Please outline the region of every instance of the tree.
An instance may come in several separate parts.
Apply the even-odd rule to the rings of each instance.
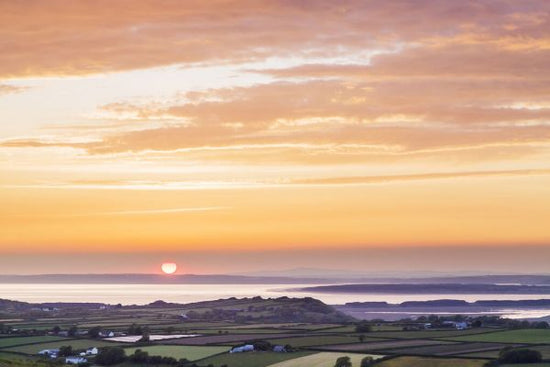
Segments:
[[[131,335],[142,335],[143,333],[142,327],[138,325],[135,323],[133,323],[128,329],[128,334]]]
[[[53,333],[55,334],[59,334],[59,333],[61,330],[60,326],[56,325],[58,326],[55,326],[52,330]]]
[[[68,333],[69,336],[75,336],[77,334],[78,330],[76,326],[73,326],[69,328]]]
[[[363,343],[365,339],[365,335],[361,334],[360,336],[359,334],[359,338],[358,336],[360,342]]]
[[[539,329],[549,329],[550,327],[549,323],[545,321],[540,321],[542,322],[537,322],[534,324],[534,328]]]
[[[536,363],[542,361],[542,356],[540,352],[535,350],[527,349],[515,349],[508,347],[500,351],[498,361],[503,364],[530,363]]]
[[[364,321],[360,321],[356,326],[355,331],[359,333],[364,333],[372,331],[372,328],[370,324]]]
[[[94,327],[93,327],[88,331],[88,335],[93,338],[98,338],[100,334],[101,330],[102,329],[98,326]]]
[[[117,347],[106,347],[101,349],[96,357],[96,363],[103,366],[108,366],[121,363],[125,361],[126,357],[124,349]]]
[[[482,321],[478,319],[474,321],[471,324],[472,327],[474,328],[478,328],[482,326]]]
[[[61,357],[65,357],[70,356],[74,353],[73,352],[72,346],[68,345],[69,346],[61,346],[59,349],[59,353],[57,354]]]
[[[344,357],[339,357],[336,361],[334,367],[352,367],[352,363],[351,362],[350,357],[346,356],[342,356]]]
[[[150,341],[150,336],[148,332],[146,331],[144,332],[143,333],[141,339],[140,338],[139,342],[144,342],[146,343]]]
[[[360,367],[369,367],[374,365],[374,358],[370,356],[366,356],[368,357],[364,357],[361,361],[361,363]]]
[[[134,353],[134,354],[129,357],[130,361],[136,363],[147,363],[149,359],[149,355],[148,352],[142,351],[141,349],[137,349]]]

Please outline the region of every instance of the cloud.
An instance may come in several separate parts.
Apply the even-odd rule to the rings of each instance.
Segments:
[[[86,147],[90,153],[98,154],[148,151],[167,151],[248,145],[265,146],[270,149],[277,145],[292,144],[345,146],[350,144],[381,148],[390,153],[435,149],[442,150],[500,144],[502,146],[543,142],[550,137],[550,126],[544,122],[550,120],[550,109],[510,109],[497,107],[511,100],[527,100],[542,98],[545,85],[537,81],[525,83],[507,82],[500,83],[474,82],[415,81],[359,82],[352,83],[338,80],[315,80],[302,82],[278,82],[250,87],[230,88],[206,91],[196,102],[151,109],[130,104],[116,106],[120,113],[128,114],[135,110],[145,117],[153,117],[158,114],[169,115],[187,120],[187,124],[107,134],[102,141]]]
[[[2,95],[20,93],[28,89],[28,87],[22,86],[17,86],[6,84],[0,84],[0,96]]]
[[[214,206],[210,207],[197,207],[175,208],[153,209],[129,210],[98,212],[67,214],[61,214],[55,215],[49,214],[44,216],[49,218],[54,217],[70,218],[81,217],[94,217],[117,216],[149,215],[177,214],[196,213],[227,210],[232,208],[229,207]],[[30,215],[27,214],[23,215],[14,215],[16,216],[22,216],[26,217]],[[8,217],[15,217],[12,215],[8,215]],[[67,187],[62,185],[59,187]],[[114,185],[115,188],[118,185]]]
[[[458,3],[451,0],[389,1],[379,0],[368,1],[352,0],[334,2],[329,0],[287,1],[185,1],[168,0],[71,2],[64,0],[49,0],[33,2],[1,2],[0,7],[0,38],[4,40],[0,53],[0,77],[15,77],[57,75],[83,75],[182,63],[241,62],[275,56],[344,57],[371,49],[393,48],[398,44],[412,45],[425,44],[433,46],[482,43],[508,50],[547,48],[549,4],[543,0],[532,1],[527,4],[508,1],[462,1]]]
[[[105,1],[68,3],[62,0],[44,2],[7,2],[0,4],[1,37],[8,40],[9,52],[0,53],[0,68],[7,77],[58,75],[82,75],[181,63],[234,64],[280,57],[299,66],[249,70],[251,65],[241,65],[241,77],[251,71],[270,75],[272,82],[241,87],[198,90],[171,97],[168,102],[122,99],[98,106],[93,122],[69,127],[65,124],[58,140],[50,141],[37,138],[3,140],[1,148],[32,148],[71,147],[92,155],[135,154],[172,154],[173,159],[184,156],[199,161],[286,161],[333,164],[337,163],[399,160],[406,156],[457,160],[504,160],[548,153],[550,134],[550,108],[529,108],[548,104],[550,53],[549,2],[534,0],[527,5],[509,1],[367,1],[244,2],[218,1],[207,2],[149,1]],[[64,140],[64,135],[89,133],[93,128],[98,141],[75,142]]]
[[[298,184],[325,185],[358,184],[366,184],[405,181],[443,179],[466,178],[479,178],[497,176],[518,176],[541,175],[550,175],[550,169],[538,169],[534,170],[518,170],[496,171],[476,171],[454,172],[447,172],[431,173],[404,175],[378,176],[362,176],[316,178],[310,179],[294,180],[293,183]]]
[[[154,120],[158,116],[171,116],[177,122],[164,126],[136,125],[133,117],[126,121],[126,128],[103,132],[100,139],[93,141],[42,140],[34,138],[4,140],[0,146],[7,148],[71,147],[85,151],[92,155],[172,153],[172,157],[187,157],[198,161],[207,160],[258,162],[275,160],[316,163],[336,163],[398,160],[409,157],[431,157],[435,159],[472,160],[500,160],[548,152],[550,135],[550,108],[533,108],[525,101],[538,101],[536,106],[544,106],[546,83],[535,78],[525,81],[457,80],[412,80],[357,81],[331,80],[283,81],[237,88],[222,88],[190,93],[183,96],[184,102],[172,104],[117,102],[99,107],[112,113]],[[77,124],[73,133],[78,134],[81,129]]]
[[[254,181],[176,181],[172,180],[164,182],[140,182],[124,180],[112,181],[97,181],[85,180],[65,182],[55,182],[15,185],[1,185],[7,189],[19,188],[46,189],[119,190],[179,191],[221,189],[225,190],[240,189],[284,187],[358,185],[380,184],[398,182],[461,179],[474,179],[535,176],[550,176],[550,169],[513,169],[504,170],[453,171],[384,175],[354,176],[345,176],[337,174],[304,178],[291,178],[283,180],[279,178],[266,178]],[[231,207],[219,206],[210,206],[206,207],[194,207],[155,209],[131,210],[112,211],[75,214],[61,214],[60,216],[80,217],[95,216],[115,216],[169,214],[221,211],[232,209]]]

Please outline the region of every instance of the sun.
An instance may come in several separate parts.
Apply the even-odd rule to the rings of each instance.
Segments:
[[[176,272],[177,268],[177,264],[169,262],[165,263],[164,262],[161,266],[162,271],[166,274],[172,274]]]

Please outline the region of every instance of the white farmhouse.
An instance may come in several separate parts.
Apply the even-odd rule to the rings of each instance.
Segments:
[[[93,347],[86,350],[86,355],[97,355],[98,353],[98,349],[97,347]]]

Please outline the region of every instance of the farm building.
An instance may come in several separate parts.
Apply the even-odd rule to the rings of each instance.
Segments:
[[[65,363],[68,364],[76,365],[86,363],[89,361],[85,358],[76,356],[65,357]]]
[[[58,352],[59,354],[59,349],[46,349],[38,352],[38,355],[45,356],[47,356],[51,358],[57,358]]]
[[[254,346],[250,344],[248,344],[246,345],[232,348],[230,351],[230,353],[236,353],[249,352],[254,351]]]
[[[94,347],[87,349],[85,353],[87,355],[97,355],[99,351],[98,352],[98,348]]]

